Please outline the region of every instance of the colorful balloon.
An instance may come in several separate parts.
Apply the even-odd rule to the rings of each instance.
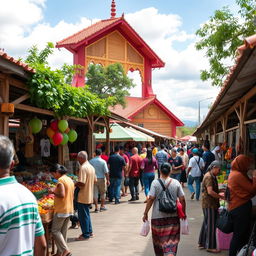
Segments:
[[[57,131],[58,129],[58,120],[55,120],[51,122],[50,127],[51,127],[53,131]]]
[[[48,137],[51,138],[53,137],[55,133],[53,129],[49,127],[48,127],[46,132]]]
[[[65,133],[62,133],[63,139],[61,143],[61,145],[63,145],[67,144],[69,140],[69,136]]]
[[[77,137],[77,132],[75,130],[71,129],[68,134],[69,140],[69,142],[74,143],[72,142],[76,141]]]
[[[68,127],[68,122],[65,120],[60,120],[58,123],[58,127],[61,132],[64,132]]]
[[[33,133],[35,134],[40,132],[42,128],[42,121],[40,119],[36,118],[33,119],[29,121],[29,125],[31,129],[32,133]]]
[[[56,132],[53,137],[52,140],[53,138],[54,145],[56,145],[56,146],[60,144],[61,144],[62,140],[63,140],[63,136],[60,132]]]

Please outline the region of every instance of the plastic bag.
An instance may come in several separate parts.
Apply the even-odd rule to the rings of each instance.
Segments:
[[[189,235],[189,227],[187,217],[186,219],[182,219],[180,220],[181,230],[181,234],[184,235]]]
[[[140,233],[141,236],[145,236],[145,238],[148,234],[150,230],[150,226],[149,221],[147,221],[143,222],[143,223]]]

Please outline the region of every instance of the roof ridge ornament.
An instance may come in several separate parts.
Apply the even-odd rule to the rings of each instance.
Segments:
[[[115,0],[112,0],[111,9],[111,19],[112,19],[116,18],[116,5]]]

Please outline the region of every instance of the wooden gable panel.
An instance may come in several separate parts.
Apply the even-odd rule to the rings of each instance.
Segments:
[[[92,56],[104,58],[106,57],[106,38],[104,38],[100,40],[94,44],[91,45],[87,47],[87,54],[88,56]]]
[[[110,59],[125,61],[125,44],[126,44],[125,40],[118,32],[114,32],[108,36],[108,55]]]
[[[127,61],[129,62],[143,64],[143,57],[130,45],[127,41]]]

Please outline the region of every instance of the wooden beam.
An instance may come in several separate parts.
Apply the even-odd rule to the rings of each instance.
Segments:
[[[18,98],[12,102],[11,103],[15,105],[20,103],[30,98],[30,97],[29,93],[26,93],[26,94]]]
[[[0,95],[3,102],[4,103],[9,103],[9,78],[10,77],[6,76],[4,82],[3,80],[3,84],[0,88]],[[9,116],[7,115],[1,115],[0,118],[0,134],[4,135],[8,137],[9,135]]]
[[[256,119],[251,119],[253,120],[248,120],[243,123],[246,124],[256,123]]]
[[[27,91],[29,90],[27,86],[26,87],[26,83],[23,82],[14,78],[10,78],[10,85],[24,90]]]
[[[18,109],[30,112],[41,114],[52,116],[54,116],[54,113],[51,111],[35,107],[22,104],[18,104],[14,107],[17,109]]]

